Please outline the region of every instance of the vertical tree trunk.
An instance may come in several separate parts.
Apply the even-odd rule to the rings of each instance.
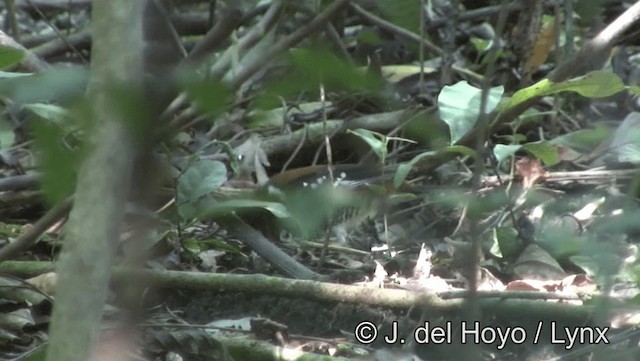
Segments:
[[[93,38],[90,80],[88,94],[93,113],[90,150],[79,170],[74,206],[67,225],[63,250],[57,265],[59,280],[51,326],[51,342],[47,360],[88,360],[97,340],[110,277],[114,251],[118,237],[132,178],[132,174],[138,146],[132,132],[137,126],[132,123],[131,104],[123,108],[123,93],[141,89],[143,71],[142,60],[142,12],[144,1],[118,0],[94,0],[92,12],[92,28]]]

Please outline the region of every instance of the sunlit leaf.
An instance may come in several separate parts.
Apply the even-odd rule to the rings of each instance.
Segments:
[[[544,79],[537,83],[529,87],[517,91],[509,101],[503,107],[502,111],[513,107],[531,98],[545,96],[567,91],[575,92],[583,96],[593,98],[601,98],[613,95],[625,89],[625,86],[621,79],[615,74],[610,72],[597,70],[589,73],[583,76],[557,83],[553,83],[548,79]]]

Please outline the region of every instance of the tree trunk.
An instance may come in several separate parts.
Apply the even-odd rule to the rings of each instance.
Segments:
[[[92,9],[92,29],[93,37],[91,71],[88,93],[93,115],[92,130],[88,133],[92,137],[87,156],[80,168],[74,206],[67,225],[63,250],[57,265],[59,280],[51,325],[51,340],[47,360],[88,360],[100,333],[100,324],[107,293],[114,253],[130,188],[135,159],[139,148],[135,138],[132,107],[122,95],[130,95],[141,88],[143,71],[142,60],[142,17],[143,1],[120,0],[95,0]],[[139,99],[139,93],[128,99]]]

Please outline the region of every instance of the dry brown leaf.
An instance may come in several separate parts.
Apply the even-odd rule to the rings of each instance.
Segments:
[[[49,272],[26,280],[24,281],[35,287],[39,290],[48,295],[54,295],[56,290],[57,282],[57,274],[54,272]]]
[[[534,282],[530,282],[527,280],[514,280],[516,281],[509,282],[506,287],[506,291],[533,291],[544,292],[546,291],[540,283]]]
[[[549,176],[548,173],[544,169],[538,159],[534,159],[525,157],[518,160],[515,165],[516,169],[516,173],[521,177],[522,181],[522,185],[523,189],[529,189],[535,184]]]
[[[555,23],[550,23],[539,31],[536,36],[533,46],[528,57],[523,66],[523,71],[525,79],[530,79],[532,74],[542,65],[544,64],[548,57],[550,52],[554,45],[555,35]]]

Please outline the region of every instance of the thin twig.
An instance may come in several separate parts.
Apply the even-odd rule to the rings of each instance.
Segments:
[[[0,261],[9,259],[18,253],[27,249],[37,242],[47,229],[65,217],[69,212],[73,203],[73,199],[69,197],[52,208],[30,228],[12,243],[0,249]]]

